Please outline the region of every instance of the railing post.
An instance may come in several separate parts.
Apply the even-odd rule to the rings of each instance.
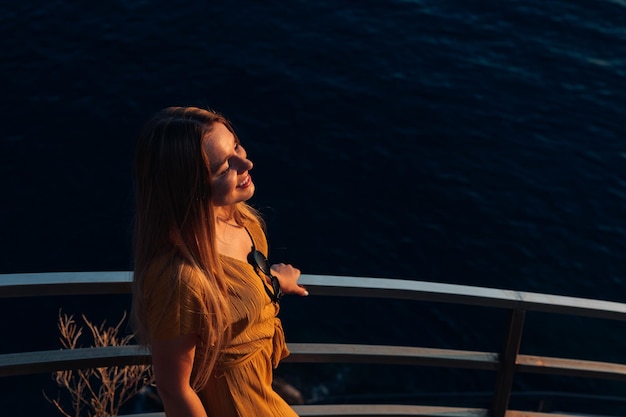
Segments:
[[[491,417],[505,417],[508,406],[511,393],[516,364],[516,360],[521,342],[525,314],[525,310],[517,308],[510,311],[510,315],[507,335],[500,359],[500,368],[497,374],[495,393],[491,411]]]

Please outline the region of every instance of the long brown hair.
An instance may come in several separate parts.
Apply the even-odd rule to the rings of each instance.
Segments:
[[[232,132],[238,142],[237,136],[228,120],[214,111],[191,107],[170,107],[159,112],[146,124],[137,141],[135,160],[136,204],[134,280],[133,285],[133,320],[136,335],[141,343],[150,346],[152,340],[148,330],[146,307],[147,303],[145,283],[147,275],[153,272],[156,259],[168,258],[166,264],[175,266],[176,275],[172,277],[172,288],[180,287],[183,277],[200,298],[201,332],[197,345],[191,384],[194,389],[198,390],[205,385],[223,347],[230,341],[230,310],[226,296],[227,290],[215,243],[214,209],[211,203],[209,160],[202,146],[203,139],[214,123],[222,123]],[[241,202],[232,207],[232,216],[237,223],[243,224],[251,220],[262,222],[257,212],[245,203]]]

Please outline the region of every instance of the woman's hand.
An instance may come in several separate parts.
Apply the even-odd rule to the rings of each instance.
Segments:
[[[301,271],[289,264],[279,263],[271,266],[272,273],[278,278],[282,292],[285,294],[294,294],[302,296],[306,296],[309,295],[308,291],[301,285],[297,284]]]

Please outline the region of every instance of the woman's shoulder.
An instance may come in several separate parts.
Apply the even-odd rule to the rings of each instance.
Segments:
[[[153,259],[148,270],[146,278],[154,284],[161,285],[169,284],[171,286],[183,284],[187,285],[196,279],[198,274],[197,268],[194,267],[182,257],[173,252],[160,254]]]

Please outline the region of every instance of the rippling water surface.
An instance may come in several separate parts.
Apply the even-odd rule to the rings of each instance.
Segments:
[[[397,1],[239,2],[235,5],[129,1],[77,5],[66,1],[28,2],[0,6],[0,78],[4,84],[0,160],[3,193],[0,215],[2,238],[1,272],[130,270],[132,215],[131,159],[136,132],[148,116],[163,106],[191,104],[214,107],[232,119],[255,164],[256,204],[268,218],[273,260],[295,263],[306,273],[388,277],[476,285],[626,301],[624,198],[626,169],[623,114],[626,107],[625,4],[620,1]],[[503,318],[486,325],[490,312],[457,313],[431,306],[363,300],[327,301],[323,312],[312,299],[286,301],[282,312],[289,340],[327,339],[398,343],[493,350]],[[54,323],[60,300],[4,300],[4,317],[21,317],[18,323],[3,323],[2,352],[56,347]],[[578,322],[557,323],[528,337],[531,351],[541,342],[557,352],[581,351],[591,357],[609,355],[626,360],[622,329]],[[482,377],[429,375],[426,369],[423,374],[389,377],[391,391],[422,393],[424,379],[446,388],[474,386]],[[324,383],[334,395],[351,386],[356,393],[369,388],[353,383],[360,377],[341,367],[329,370]],[[110,301],[66,299],[62,305],[76,313],[90,307],[94,316],[110,312]],[[562,346],[566,334],[584,340]],[[125,298],[114,303],[117,312],[128,306]],[[6,409],[15,406],[9,396],[1,396]]]

